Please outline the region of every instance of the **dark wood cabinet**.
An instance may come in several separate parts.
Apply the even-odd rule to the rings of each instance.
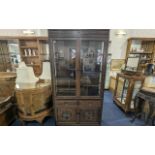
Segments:
[[[99,125],[101,120],[101,114],[103,101],[104,85],[104,81],[106,65],[106,58],[108,46],[109,34],[109,30],[49,30],[49,42],[51,62],[52,73],[53,85],[53,96],[55,112],[56,121],[57,125]]]

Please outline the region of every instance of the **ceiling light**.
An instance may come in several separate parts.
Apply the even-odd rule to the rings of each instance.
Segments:
[[[126,35],[127,33],[123,30],[118,30],[117,32],[116,30],[116,35]]]
[[[34,31],[30,30],[25,30],[24,29],[23,34],[28,34],[28,35],[36,33]]]

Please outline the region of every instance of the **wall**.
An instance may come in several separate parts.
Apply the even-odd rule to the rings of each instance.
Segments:
[[[109,45],[109,53],[112,53],[112,59],[123,59],[125,58],[127,42],[127,39],[131,37],[146,37],[155,38],[155,29],[124,29],[124,32],[125,30],[127,34],[125,36],[119,37],[116,35],[117,29],[111,29],[110,32],[110,39],[111,43]]]
[[[23,34],[23,30],[26,30],[24,29],[0,29],[0,36],[27,36]],[[46,29],[30,29],[32,30],[36,33],[32,36],[47,36],[48,34]]]

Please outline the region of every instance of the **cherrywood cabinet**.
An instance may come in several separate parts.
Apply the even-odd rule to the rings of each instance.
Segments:
[[[108,44],[109,34],[109,30],[49,30],[49,41],[51,57],[51,62],[53,85],[53,100],[54,104],[56,121],[57,125],[99,125],[101,120],[101,115],[103,100],[104,87],[104,83],[106,64],[106,59]]]

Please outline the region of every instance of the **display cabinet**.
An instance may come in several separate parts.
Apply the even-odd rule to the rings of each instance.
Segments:
[[[143,84],[144,80],[144,76],[131,75],[127,75],[122,73],[118,73],[117,75],[115,89],[114,95],[113,99],[116,104],[122,108],[125,112],[134,111],[134,99],[138,91],[139,91]]]
[[[147,63],[154,63],[155,61],[155,38],[129,38],[127,43],[126,58],[126,69],[132,71],[144,72],[145,68]]]
[[[49,39],[51,56],[51,60],[53,80],[53,99],[55,111],[55,116],[57,125],[99,125],[101,120],[101,116],[103,100],[104,86],[104,81],[106,65],[106,57],[108,45],[109,30],[49,30]]]

